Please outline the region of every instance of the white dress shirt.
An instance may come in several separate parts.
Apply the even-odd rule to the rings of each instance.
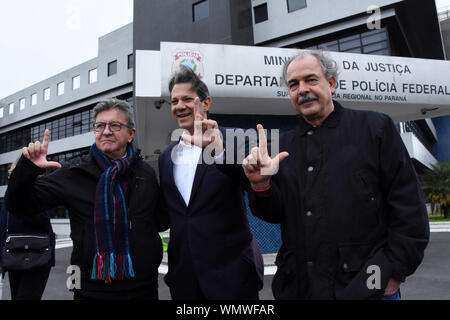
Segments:
[[[173,171],[174,179],[176,185],[187,206],[189,204],[192,188],[197,166],[202,150],[201,148],[194,145],[189,145],[185,144],[181,139],[178,145],[179,146],[175,146],[177,154],[177,161],[174,161],[173,167]]]

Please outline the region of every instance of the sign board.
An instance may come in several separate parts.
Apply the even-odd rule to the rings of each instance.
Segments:
[[[163,96],[169,96],[167,87],[171,74],[180,63],[190,66],[202,79],[208,86],[213,97],[269,98],[280,98],[288,96],[287,88],[283,85],[281,77],[283,64],[288,59],[302,50],[290,49],[245,46],[161,42],[161,79]],[[450,62],[446,61],[385,56],[332,52],[328,53],[336,61],[339,69],[338,87],[335,94],[336,99],[344,101],[358,101],[436,105],[450,105]]]

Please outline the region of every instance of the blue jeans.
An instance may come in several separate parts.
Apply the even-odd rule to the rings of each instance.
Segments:
[[[396,292],[395,293],[391,295],[384,296],[379,300],[401,300],[401,297],[400,290],[396,290],[398,291]]]

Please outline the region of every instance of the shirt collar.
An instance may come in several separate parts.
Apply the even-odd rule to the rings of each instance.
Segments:
[[[339,123],[343,108],[337,101],[333,100],[334,109],[328,116],[324,121],[320,127],[325,127],[330,128],[337,127]],[[301,116],[299,118],[299,124],[300,134],[302,135],[306,134],[309,130],[313,129],[314,127],[309,123]]]
[[[179,151],[184,150],[190,150],[197,149],[201,149],[201,148],[195,145],[189,145],[187,144],[180,138],[179,142],[177,146]]]

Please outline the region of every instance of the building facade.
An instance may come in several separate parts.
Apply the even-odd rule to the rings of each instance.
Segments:
[[[193,0],[180,2],[174,1],[154,1],[134,0],[134,50],[159,50],[161,41],[287,48],[309,49],[322,48],[332,51],[362,54],[444,60],[446,56],[436,8],[434,1],[408,0],[361,0],[330,1],[326,0],[253,0],[243,1]],[[422,117],[414,119],[398,117],[379,105],[376,110],[390,114],[396,122],[417,168],[420,173],[437,160],[433,152],[433,145],[438,141],[437,131],[431,118],[441,114],[426,105],[422,109],[427,118]],[[142,147],[148,159],[154,162],[162,148],[169,143],[166,132],[164,136],[160,131],[168,122],[171,129],[171,119],[155,111],[144,101],[136,96],[136,104],[151,128],[140,134],[153,137],[152,141],[143,142]],[[211,116],[225,125],[252,127],[257,123],[258,117],[244,109],[236,114],[219,111],[213,106]],[[296,125],[295,116],[280,115],[275,112],[267,119],[269,127],[278,127],[282,132]],[[148,18],[154,11],[160,14]],[[329,3],[335,3],[331,11]],[[414,23],[419,20],[425,22],[420,24]]]
[[[0,201],[2,201],[6,190],[8,178],[8,170],[10,166],[21,154],[21,149],[32,141],[42,140],[45,128],[49,129],[51,133],[48,158],[57,161],[64,161],[87,153],[94,140],[93,127],[93,114],[92,110],[96,103],[105,98],[114,97],[122,98],[133,104],[133,68],[134,64],[133,47],[133,25],[131,23],[100,38],[98,44],[98,57],[92,59],[4,98],[0,99]],[[58,208],[56,218],[68,218],[65,208]]]
[[[340,1],[318,0],[250,0],[246,1],[194,0],[180,2],[172,1],[154,1],[134,0],[134,51],[161,51],[161,55],[148,56],[147,60],[167,59],[176,49],[176,44],[171,50],[163,50],[161,41],[171,42],[252,46],[264,48],[314,49],[321,48],[342,53],[444,60],[445,54],[437,13],[434,1],[410,0],[350,0]],[[213,101],[209,116],[224,126],[254,128],[260,121],[268,129],[279,129],[281,134],[295,126],[297,122],[296,115],[284,111],[285,101],[281,99],[239,99],[225,97],[218,92],[216,79],[208,78]],[[136,67],[135,86],[141,87],[141,83],[159,88],[147,95],[135,94],[135,100],[140,121],[145,122],[140,124],[140,145],[147,159],[154,165],[159,154],[170,142],[170,134],[176,125],[169,112],[168,95],[164,81],[169,70],[158,70],[154,82],[140,81],[141,69],[145,68],[149,71],[157,69],[138,63]],[[396,113],[392,104],[355,104],[343,102],[348,106],[355,108],[366,108],[387,113],[397,122],[400,133],[418,172],[421,173],[437,161],[433,147],[439,139],[440,134],[431,118],[448,113],[448,102],[441,106],[415,104],[415,108],[420,111],[412,115]],[[277,238],[272,233],[273,229],[248,215],[260,245],[267,237]],[[204,53],[205,64],[213,59],[220,65],[220,53],[210,57]],[[231,64],[229,70],[234,68],[224,46],[223,55],[223,64]],[[265,68],[269,69],[279,62],[277,57],[271,57]],[[239,74],[228,75],[224,73],[223,77],[230,76],[230,87]],[[152,11],[162,13],[149,20]],[[160,96],[164,99],[158,100],[147,98]],[[170,63],[162,64],[166,69],[170,69]],[[267,249],[264,243],[264,252],[276,252]],[[193,49],[194,54],[203,54]],[[267,244],[269,248],[277,245]]]

